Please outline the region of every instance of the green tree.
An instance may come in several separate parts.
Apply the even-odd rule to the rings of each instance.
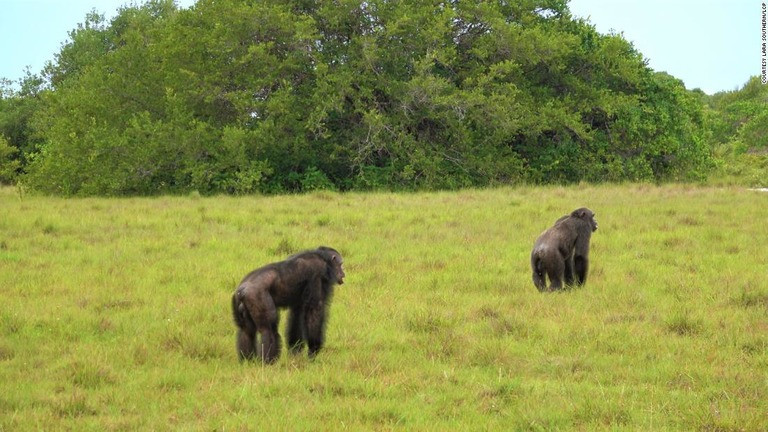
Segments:
[[[20,167],[20,161],[14,156],[18,153],[18,149],[10,145],[4,136],[0,135],[0,184],[13,184],[16,180],[17,175]]]
[[[46,91],[43,79],[27,70],[25,77],[20,80],[17,89],[13,82],[6,80],[0,83],[0,136],[4,137],[4,146],[6,146],[3,157],[8,158],[5,169],[13,171],[13,176],[7,171],[5,175],[6,181],[24,171],[26,167],[37,151],[41,141],[39,137],[35,135],[31,125],[32,117],[42,108],[42,99]]]
[[[189,10],[178,10],[172,0],[152,0],[140,6],[125,7],[108,23],[93,11],[46,70],[53,90],[45,94],[32,124],[40,139],[25,180],[42,191],[67,194],[137,194],[197,190],[203,193],[240,193],[362,188],[451,188],[523,181],[554,182],[689,179],[703,177],[711,165],[705,125],[714,110],[702,111],[701,97],[685,90],[680,81],[649,69],[644,58],[619,34],[600,35],[589,22],[572,19],[565,0],[392,2],[387,0],[318,2],[305,0],[200,0]],[[757,127],[744,129],[743,135],[756,136]]]
[[[702,97],[707,106],[706,119],[712,142],[721,168],[719,176],[738,183],[745,183],[752,186],[765,186],[765,179],[768,173],[768,90],[758,76],[754,76],[739,90],[718,93],[709,97]]]

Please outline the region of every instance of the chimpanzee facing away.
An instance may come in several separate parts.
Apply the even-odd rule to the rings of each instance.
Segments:
[[[587,208],[580,208],[557,220],[553,227],[549,228],[536,239],[531,255],[531,265],[533,273],[533,282],[539,291],[547,290],[545,275],[549,277],[550,283],[549,291],[563,289],[563,279],[566,285],[575,284],[580,285],[586,282],[588,267],[589,243],[592,232],[596,231],[598,226],[592,211]]]
[[[241,360],[249,360],[258,357],[265,363],[272,363],[278,359],[281,349],[281,338],[278,332],[279,308],[289,308],[288,345],[292,352],[300,352],[306,340],[310,359],[314,357],[323,346],[327,311],[335,284],[344,284],[343,258],[334,248],[321,247],[296,254],[283,261],[266,265],[251,272],[242,280],[232,297],[232,306],[235,323],[238,327],[237,340],[237,351]],[[259,334],[261,343],[257,344]]]

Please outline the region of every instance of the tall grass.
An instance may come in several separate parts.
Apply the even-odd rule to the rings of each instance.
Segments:
[[[0,189],[0,430],[382,430],[765,430],[768,425],[768,308],[766,213],[768,194],[732,188],[581,185],[577,187],[506,188],[445,193],[316,194],[278,197],[170,197],[123,199],[64,199],[16,195],[13,189]],[[276,365],[238,364],[228,301],[237,283],[252,268],[322,244],[338,248],[345,257],[346,283],[338,288],[331,308],[326,347],[315,361],[284,353]],[[595,211],[601,228],[592,236],[592,264],[586,287],[552,294],[539,294],[531,280],[528,257],[534,238],[560,216],[582,205]]]

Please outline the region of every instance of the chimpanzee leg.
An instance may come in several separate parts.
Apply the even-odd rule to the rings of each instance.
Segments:
[[[542,263],[541,259],[533,252],[531,256],[532,278],[533,282],[537,289],[541,292],[546,290],[546,277],[544,272],[541,267]]]
[[[261,357],[263,362],[268,363],[272,363],[276,361],[280,355],[281,345],[281,339],[277,329],[277,321],[274,325],[265,328],[260,331],[261,335]]]
[[[266,289],[261,289],[252,296],[244,298],[243,301],[250,315],[261,338],[259,346],[262,360],[266,363],[272,363],[279,357],[281,346],[281,340],[278,330],[278,312],[271,296]]]
[[[546,266],[548,276],[550,280],[550,291],[554,291],[562,289],[563,285],[563,278],[566,266],[565,263],[566,262],[559,257],[553,257],[551,255],[549,261]]]
[[[253,359],[256,354],[255,335],[249,335],[246,331],[242,329],[238,329],[237,338],[237,349],[240,360],[249,360]]]

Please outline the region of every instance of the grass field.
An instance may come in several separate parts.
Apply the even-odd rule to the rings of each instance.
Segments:
[[[316,194],[278,197],[171,197],[111,199],[65,199],[18,195],[16,188],[0,189],[0,430],[484,430],[653,430],[758,431],[768,429],[768,232],[766,228],[768,194],[736,188],[636,185],[509,188],[439,193]],[[284,354],[274,366],[237,363],[229,297],[239,281],[251,269],[322,244],[338,248],[345,258],[346,283],[335,290],[325,348],[315,360]],[[553,294],[539,294],[531,280],[528,257],[535,237],[561,216],[582,205],[595,210],[600,228],[592,237],[591,270],[586,287]]]

